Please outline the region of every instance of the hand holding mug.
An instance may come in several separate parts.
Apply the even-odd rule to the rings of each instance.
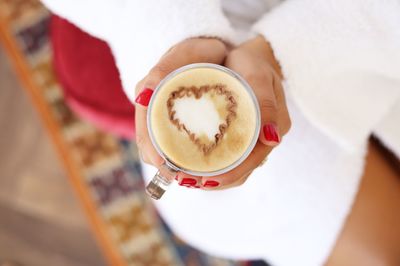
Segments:
[[[202,183],[211,182],[219,182],[218,189],[223,189],[240,185],[244,183],[253,170],[261,164],[265,162],[266,158],[275,146],[278,145],[282,138],[290,129],[291,123],[285,99],[282,83],[282,76],[280,68],[273,55],[272,50],[268,43],[263,37],[259,36],[244,43],[230,52],[225,61],[225,66],[233,70],[242,76],[250,85],[257,97],[261,113],[261,127],[259,141],[247,159],[237,167],[229,172],[218,176],[202,178]]]
[[[278,144],[281,138],[289,129],[290,123],[280,79],[278,66],[274,60],[267,42],[260,36],[232,50],[226,58],[225,65],[238,73],[248,81],[253,89],[257,99],[253,96],[253,102],[246,101],[247,95],[240,95],[240,90],[234,93],[236,98],[232,102],[240,101],[238,106],[243,109],[236,110],[240,115],[236,124],[248,129],[250,135],[252,126],[250,117],[247,122],[241,119],[246,111],[245,106],[260,106],[262,127],[259,136],[254,133],[252,144],[250,145],[250,137],[246,137],[247,143],[242,145],[252,146],[250,151],[242,158],[248,157],[245,161],[237,159],[235,166],[219,174],[212,176],[208,174],[203,175],[189,175],[188,171],[180,172],[177,177],[181,185],[206,189],[221,189],[239,185],[243,183],[254,169],[260,165],[274,146]],[[214,39],[189,39],[173,47],[138,85],[139,94],[136,101],[141,106],[137,108],[136,117],[137,139],[142,159],[160,169],[165,160],[159,155],[160,149],[155,149],[148,134],[148,125],[146,121],[146,107],[154,89],[167,74],[182,66],[199,62],[207,62],[221,65],[225,58],[227,50],[223,43]],[[242,131],[233,125],[225,138],[221,130],[215,136],[216,142],[209,145],[203,144],[198,136],[203,132],[193,133],[190,126],[180,122],[172,116],[171,121],[175,121],[180,131],[185,131],[196,144],[200,150],[208,147],[215,148],[215,153],[224,154],[225,160],[230,160],[227,151],[231,153],[231,149],[218,144],[218,137],[224,137],[224,143],[230,139],[240,143],[240,138],[234,138],[235,133]],[[215,87],[199,89],[208,92],[210,97],[214,98],[214,106],[219,106],[217,98],[223,96],[227,99],[231,97],[228,89],[226,93],[223,88],[219,88],[219,92]],[[221,157],[214,153],[214,156],[208,155],[208,159],[213,158],[214,166]],[[236,86],[234,82],[229,84],[229,78],[224,81],[232,88]],[[228,120],[221,124],[223,129],[230,125]],[[193,160],[200,165],[198,170],[204,170],[201,166],[202,160]],[[187,95],[193,96],[197,91],[189,92],[188,90]],[[212,77],[214,72],[210,72],[204,77]],[[257,120],[260,120],[259,110],[257,112]],[[224,109],[221,104],[217,109]],[[192,159],[189,152],[187,158]],[[186,94],[181,89],[180,94]],[[256,115],[249,115],[255,119]],[[167,113],[167,108],[162,112]],[[196,164],[191,168],[197,168]],[[256,145],[257,136],[259,140]],[[191,154],[196,156],[196,152]]]
[[[226,45],[221,41],[216,39],[196,38],[183,41],[170,49],[150,71],[147,76],[138,83],[136,87],[136,92],[137,96],[136,101],[135,121],[136,125],[136,141],[140,154],[142,160],[146,163],[151,164],[158,168],[164,161],[155,149],[151,142],[149,135],[146,121],[147,109],[152,93],[161,80],[167,76],[171,72],[185,65],[196,63],[207,62],[217,64],[222,64],[226,56],[227,52]]]

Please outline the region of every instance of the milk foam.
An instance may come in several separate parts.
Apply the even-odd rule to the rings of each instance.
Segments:
[[[179,119],[181,123],[185,125],[188,130],[198,136],[204,134],[212,141],[214,140],[214,136],[219,132],[219,125],[223,123],[223,119],[221,119],[217,110],[213,102],[210,98],[206,97],[201,97],[200,99],[196,99],[193,97],[186,97],[184,98],[176,99],[174,105],[173,110],[176,111],[175,117]]]
[[[165,156],[175,165],[191,171],[206,173],[221,170],[231,165],[239,160],[247,150],[253,139],[258,137],[256,109],[253,100],[239,80],[222,71],[211,68],[197,68],[184,71],[165,81],[163,86],[153,94],[153,103],[150,112],[150,122],[154,139]],[[227,120],[231,121],[228,127],[222,127],[224,134],[220,134],[220,124],[228,124]],[[235,108],[233,108],[230,95],[234,96]],[[210,86],[206,91],[205,86]],[[235,115],[231,115],[232,109]]]

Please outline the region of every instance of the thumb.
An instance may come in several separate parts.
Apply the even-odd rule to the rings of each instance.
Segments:
[[[261,115],[261,129],[259,137],[260,142],[268,146],[274,147],[274,146],[278,145],[281,140],[278,125],[279,119],[279,115],[278,102],[273,88],[274,84],[273,77],[271,77],[271,82],[266,82],[267,80],[256,82],[252,85],[255,93],[257,97],[260,109]]]

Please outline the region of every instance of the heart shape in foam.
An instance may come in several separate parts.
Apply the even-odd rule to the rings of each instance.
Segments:
[[[213,85],[206,85],[199,87],[194,86],[188,87],[180,87],[176,90],[170,93],[167,103],[168,113],[170,121],[180,130],[186,132],[190,140],[206,155],[216,148],[223,138],[228,128],[236,117],[237,102],[231,92],[222,84],[217,84]],[[220,97],[225,103],[226,113],[225,117],[221,118],[215,104],[209,99]],[[202,97],[204,96],[211,96],[209,97]]]

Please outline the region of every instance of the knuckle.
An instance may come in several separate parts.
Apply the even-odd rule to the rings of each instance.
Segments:
[[[143,156],[145,157],[142,157],[143,162],[149,165],[152,165],[151,161],[149,160],[147,156]]]
[[[225,174],[219,178],[219,180],[221,184],[220,188],[225,188],[230,187],[237,183],[240,178],[241,177],[236,175],[238,174],[233,170],[233,172],[228,175]]]
[[[283,120],[282,125],[280,127],[282,131],[283,136],[284,135],[287,134],[290,130],[292,126],[292,123],[290,118],[287,112],[286,113]]]
[[[145,78],[141,80],[136,84],[135,90],[136,94],[137,96],[140,92],[142,90],[145,79]]]
[[[240,49],[234,49],[229,53],[228,57],[234,57],[232,58],[238,57],[242,57],[244,52]]]
[[[149,164],[150,164],[150,162],[147,156],[139,149],[138,152],[140,158],[144,163]]]
[[[157,79],[161,79],[170,72],[170,65],[166,59],[164,62],[159,63],[150,70],[150,74],[149,74],[152,78]]]
[[[230,177],[228,178],[223,179],[225,180],[220,180],[223,182],[221,182],[224,187],[228,187],[231,186],[231,185],[236,183],[237,179],[237,177]]]
[[[236,62],[243,62],[243,60],[247,60],[245,56],[244,56],[242,51],[237,49],[233,49],[235,50],[230,51],[227,56],[225,62],[226,60],[226,64],[230,65],[231,64],[233,65],[238,63]],[[243,76],[247,81],[245,73],[242,73]]]
[[[196,38],[187,40],[181,48],[180,52],[183,56],[191,61],[197,62],[198,61],[203,61],[203,60],[217,63],[222,60],[225,56],[225,52],[226,48],[224,43],[219,40],[211,38],[204,38],[202,39]]]
[[[235,185],[237,186],[241,186],[242,185],[247,181],[248,177],[249,176],[246,176],[244,177],[238,181]]]
[[[138,148],[142,150],[143,146],[144,146],[145,140],[144,136],[140,134],[137,134],[136,139],[136,144],[138,147]]]
[[[272,84],[271,79],[266,73],[265,71],[262,71],[262,69],[252,69],[254,70],[249,70],[249,72],[247,73],[245,73],[245,79],[251,84],[256,84],[260,86],[264,86],[267,85]]]
[[[149,162],[147,158],[141,154],[140,155],[140,160],[145,163],[148,164],[149,164]]]
[[[248,174],[247,174],[243,176],[231,185],[233,187],[235,187],[243,185],[248,179],[251,173],[250,173]]]
[[[199,39],[189,39],[184,42],[184,46],[180,48],[183,50],[189,52],[189,51],[193,51],[199,48],[199,47],[202,43],[200,39],[200,42]]]
[[[206,41],[207,44],[211,45],[215,48],[224,48],[225,46],[225,45],[220,39],[212,38],[208,38],[203,40]]]
[[[262,163],[264,159],[262,158],[258,158],[260,159],[253,160],[250,166],[252,170],[257,169]]]
[[[210,40],[212,45],[216,51],[221,52],[226,52],[224,51],[228,48],[226,48],[226,44],[221,41],[217,39],[212,39]]]
[[[260,108],[263,112],[264,111],[266,110],[270,112],[272,111],[276,111],[277,109],[277,105],[275,101],[273,99],[269,98],[265,98],[265,99],[260,100],[259,105],[260,103]]]

